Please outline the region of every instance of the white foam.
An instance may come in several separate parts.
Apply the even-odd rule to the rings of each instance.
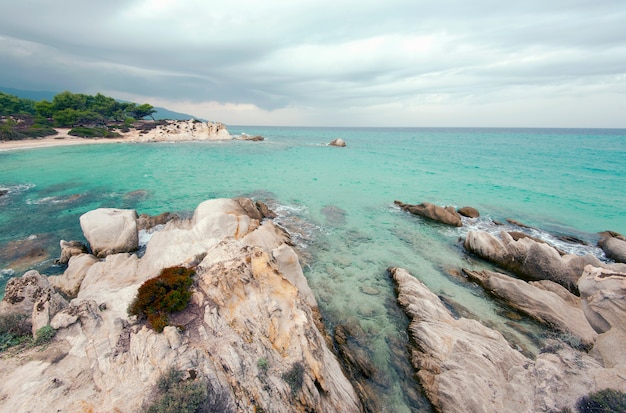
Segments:
[[[139,249],[146,247],[150,240],[154,234],[155,233],[161,230],[166,226],[162,224],[153,227],[148,230],[142,229],[138,231],[139,245]]]
[[[9,268],[5,268],[5,269],[0,270],[0,277],[12,277],[15,275],[15,271],[13,269]]]
[[[490,217],[481,217],[477,218],[470,218],[462,217],[463,227],[450,229],[458,236],[465,237],[469,231],[483,231],[498,237],[501,231],[512,231],[521,232],[533,237],[541,240],[566,253],[581,256],[590,254],[601,260],[606,262],[607,258],[602,249],[596,246],[567,242],[543,230],[532,228],[522,227],[508,223],[508,222],[501,225],[495,224]]]

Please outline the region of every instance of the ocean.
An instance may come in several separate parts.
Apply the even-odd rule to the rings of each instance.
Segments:
[[[512,344],[528,355],[536,354],[551,333],[486,296],[481,289],[458,276],[460,267],[479,269],[491,267],[464,252],[461,239],[473,227],[495,232],[503,228],[492,223],[511,218],[535,228],[523,230],[557,244],[563,251],[579,254],[591,253],[606,260],[596,245],[599,231],[611,230],[626,234],[626,130],[455,128],[318,128],[232,126],[229,132],[265,136],[263,143],[242,141],[91,145],[0,152],[0,190],[9,191],[0,197],[0,289],[10,276],[23,274],[24,261],[17,258],[28,249],[35,269],[45,274],[56,274],[63,270],[52,263],[59,254],[59,239],[85,241],[79,226],[79,215],[98,207],[134,208],[140,213],[157,214],[168,211],[189,215],[199,203],[210,198],[247,196],[265,202],[280,215],[276,220],[294,235],[306,276],[317,298],[329,333],[340,323],[358,324],[364,331],[357,343],[372,360],[376,371],[367,384],[389,412],[431,411],[429,404],[419,391],[408,361],[407,320],[395,304],[395,292],[386,271],[389,266],[405,267],[462,316],[473,317],[502,332]],[[477,208],[482,216],[476,220],[466,220],[464,228],[453,228],[430,222],[399,210],[393,200],[414,204],[424,202]],[[339,136],[348,143],[346,148],[329,147],[324,144]],[[588,244],[569,244],[554,236],[571,235]]]

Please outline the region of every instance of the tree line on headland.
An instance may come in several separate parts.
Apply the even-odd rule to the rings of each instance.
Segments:
[[[76,136],[93,137],[107,137],[116,136],[111,128],[127,129],[137,121],[153,115],[156,111],[152,105],[146,103],[138,105],[132,102],[121,102],[99,93],[95,95],[75,94],[67,91],[56,94],[51,101],[45,100],[35,101],[0,92],[0,140],[15,140],[56,135],[54,127],[65,128],[71,128],[69,133]]]

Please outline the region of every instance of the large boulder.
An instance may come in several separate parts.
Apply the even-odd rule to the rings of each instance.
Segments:
[[[587,354],[575,350],[565,344],[554,342],[533,361],[511,347],[500,333],[483,325],[477,321],[464,318],[454,318],[443,302],[422,283],[404,269],[390,268],[390,273],[397,287],[398,302],[410,318],[409,333],[415,344],[412,350],[412,362],[426,394],[436,409],[442,413],[455,412],[479,412],[483,413],[510,412],[526,413],[573,410],[574,405],[579,398],[593,392],[608,388],[623,390],[624,381],[621,377],[626,370],[607,369]]]
[[[618,272],[607,269],[590,266],[586,266],[584,272],[578,282],[584,312],[592,326],[599,334],[593,353],[601,359],[606,367],[620,366],[626,366],[626,325],[626,272]]]
[[[560,255],[558,250],[548,244],[536,241],[528,237],[520,238],[516,241],[508,232],[500,231],[500,238],[483,231],[471,231],[467,234],[464,244],[466,249],[482,258],[494,263],[503,268],[513,272],[528,280],[550,280],[558,283],[575,293],[577,289],[576,284],[586,265],[601,267],[606,266],[592,255],[579,256],[570,254]]]
[[[595,341],[597,334],[588,322],[582,309],[581,300],[559,284],[546,280],[528,283],[522,280],[516,279],[501,273],[485,270],[478,272],[463,269],[464,273],[472,280],[481,285],[485,290],[538,321],[562,332],[567,333],[579,338],[584,347],[591,348]]]
[[[80,225],[84,235],[90,245],[95,256],[102,258],[112,254],[130,252],[137,250],[138,246],[137,214],[135,210],[129,210],[110,208],[101,208],[84,213],[80,218]]]
[[[457,211],[451,206],[442,207],[429,203],[424,203],[417,205],[406,204],[396,200],[393,202],[402,209],[411,213],[417,215],[430,219],[437,222],[458,227],[462,227],[462,222],[461,217]]]
[[[0,304],[0,316],[7,317],[13,317],[20,320],[23,325],[22,329],[26,332],[29,328],[34,336],[39,329],[48,325],[53,316],[62,309],[67,306],[67,301],[52,288],[46,277],[35,270],[30,270],[21,277],[11,278],[6,284],[4,297]]]
[[[598,241],[598,245],[605,253],[607,257],[621,263],[626,263],[626,237],[622,236],[621,234],[610,231],[606,231],[601,233],[600,234],[600,240]]]

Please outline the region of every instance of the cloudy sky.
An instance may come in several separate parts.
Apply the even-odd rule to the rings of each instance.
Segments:
[[[296,1],[192,0],[117,0],[97,1],[73,0],[5,0],[0,3],[0,86],[22,89],[100,93],[122,99],[143,102],[235,125],[416,126],[603,127],[626,127],[626,0],[529,0],[513,2],[498,0],[300,0]]]

